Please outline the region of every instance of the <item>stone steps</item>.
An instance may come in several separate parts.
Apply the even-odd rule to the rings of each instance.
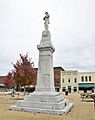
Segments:
[[[66,114],[70,111],[73,106],[73,103],[69,103],[67,106],[60,110],[48,109],[42,109],[36,108],[24,107],[12,106],[11,105],[9,109],[12,110],[22,111],[27,112],[39,113],[43,113],[54,114],[60,114],[58,115]]]

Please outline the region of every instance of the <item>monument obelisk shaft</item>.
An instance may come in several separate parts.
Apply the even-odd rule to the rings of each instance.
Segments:
[[[37,81],[37,85],[36,90],[38,91],[47,92],[45,91],[50,92],[55,92],[54,84],[54,80],[53,67],[53,53],[55,50],[51,42],[51,35],[48,29],[49,19],[49,15],[46,11],[46,16],[44,18],[44,22],[45,20],[44,25],[45,29],[42,33],[42,38],[40,43],[41,44],[37,46],[37,47],[39,51],[39,55],[38,70]]]

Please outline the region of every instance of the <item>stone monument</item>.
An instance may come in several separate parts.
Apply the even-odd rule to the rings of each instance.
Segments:
[[[68,99],[64,99],[64,97],[59,94],[61,93],[55,92],[54,81],[53,64],[53,53],[55,50],[55,49],[52,44],[51,39],[51,35],[48,29],[49,26],[48,26],[50,22],[49,21],[49,16],[48,12],[45,12],[45,17],[43,19],[44,21],[44,25],[45,29],[42,33],[42,36],[41,41],[39,45],[37,45],[37,47],[39,51],[39,59],[38,66],[37,83],[36,90],[28,96],[25,97],[24,100],[18,100],[16,106],[10,106],[9,110],[17,110],[21,111],[36,112],[44,113],[57,114],[62,114],[66,113],[72,108],[73,104],[74,103],[69,103]]]

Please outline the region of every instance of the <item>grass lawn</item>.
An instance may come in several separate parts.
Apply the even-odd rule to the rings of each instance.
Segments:
[[[69,99],[69,101],[74,103],[74,107],[71,110],[67,115],[54,115],[48,114],[36,113],[24,112],[16,111],[8,110],[8,107],[12,105],[15,105],[17,100],[15,99],[17,98],[11,98],[11,96],[8,96],[0,95],[0,120],[95,120],[95,114],[94,107],[94,103],[89,101],[88,102],[84,101],[81,101],[80,94],[76,94],[76,93],[71,95],[65,96],[64,97]]]

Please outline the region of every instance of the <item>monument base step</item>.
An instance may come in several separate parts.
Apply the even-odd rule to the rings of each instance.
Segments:
[[[33,93],[28,96],[24,97],[24,100],[21,100],[17,101],[17,102],[16,106],[10,106],[10,108],[8,109],[13,110],[25,111],[36,112],[46,113],[57,114],[62,114],[66,113],[72,108],[73,104],[74,103],[71,103],[67,100],[69,99],[64,99],[64,97],[58,93],[54,92],[47,92],[49,93],[45,92],[35,92]]]
[[[73,103],[70,103],[62,109],[61,110],[47,109],[34,108],[26,107],[12,106],[9,107],[9,111],[10,110],[22,111],[27,112],[39,113],[43,113],[54,114],[59,114],[60,115],[65,114],[69,112],[73,106]]]
[[[43,93],[35,92],[33,93],[28,96],[24,97],[24,101],[32,102],[30,101],[34,102],[38,103],[36,102],[47,103],[56,103],[60,102],[64,100],[64,98],[61,94],[60,96],[59,93],[55,93],[57,92],[53,93],[49,92],[51,93]]]
[[[65,99],[57,103],[53,103],[53,100],[51,104],[51,102],[42,102],[44,101],[40,102],[31,101],[21,100],[17,101],[17,102],[16,106],[19,107],[25,107],[34,108],[45,109],[49,109],[60,110],[67,106],[69,103],[68,99]]]

